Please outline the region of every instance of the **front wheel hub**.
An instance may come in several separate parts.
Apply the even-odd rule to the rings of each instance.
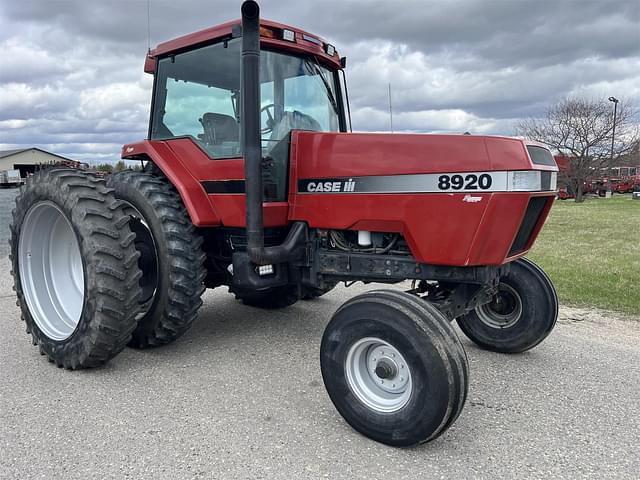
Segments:
[[[408,365],[402,354],[393,346],[380,338],[368,337],[355,342],[351,347],[347,355],[345,369],[347,382],[354,395],[364,404],[372,410],[383,413],[395,412],[405,406],[409,400],[412,392],[411,373]]]
[[[386,359],[378,362],[375,369],[375,374],[381,379],[388,379],[396,377],[397,373],[397,366],[393,363]]]
[[[512,327],[520,320],[523,311],[522,300],[518,292],[512,287],[505,283],[501,283],[497,292],[490,303],[476,307],[476,313],[481,321],[487,326],[498,329],[503,329]]]

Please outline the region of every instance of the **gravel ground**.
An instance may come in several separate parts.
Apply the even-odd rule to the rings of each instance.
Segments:
[[[471,369],[470,395],[461,417],[444,436],[431,443],[412,449],[397,449],[378,444],[354,432],[335,411],[323,387],[318,361],[320,335],[332,312],[345,300],[367,287],[338,288],[318,301],[300,303],[283,311],[267,312],[240,305],[223,288],[208,292],[199,319],[189,333],[171,346],[145,351],[126,350],[102,369],[74,372],[56,369],[31,346],[16,308],[6,259],[0,259],[0,431],[0,479],[52,478],[280,478],[419,479],[436,478],[638,478],[640,434],[640,322],[617,319],[606,313],[563,308],[561,320],[550,338],[533,351],[512,357],[481,351],[464,338]]]

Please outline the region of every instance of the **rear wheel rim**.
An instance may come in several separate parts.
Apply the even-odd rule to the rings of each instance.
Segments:
[[[136,238],[134,244],[136,249],[140,254],[138,265],[142,273],[139,283],[142,290],[141,297],[139,303],[142,308],[139,317],[148,312],[152,304],[157,292],[159,267],[155,240],[147,222],[138,209],[134,207],[131,203],[124,201],[124,213],[130,217],[129,226],[132,232],[136,234]]]
[[[80,320],[84,303],[84,270],[78,240],[70,221],[58,206],[50,201],[35,203],[27,212],[23,221],[18,246],[18,258],[21,287],[31,316],[42,333],[52,340],[63,341],[70,337],[76,329]]]
[[[408,364],[400,352],[389,343],[381,339],[373,337],[367,337],[355,342],[348,351],[345,363],[346,381],[352,392],[365,406],[379,413],[390,413],[398,411],[406,405],[411,397],[412,389],[411,372]]]
[[[491,302],[480,306],[476,308],[476,313],[478,317],[483,323],[492,328],[501,329],[509,328],[515,325],[520,319],[522,315],[522,300],[518,292],[512,287],[505,283],[500,283],[497,294],[494,297]]]

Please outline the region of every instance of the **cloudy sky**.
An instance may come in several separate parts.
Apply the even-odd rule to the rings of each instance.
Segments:
[[[342,55],[348,56],[348,77],[354,129],[379,131],[389,129],[387,85],[392,83],[395,131],[460,132],[510,134],[520,118],[541,115],[548,104],[570,94],[604,99],[610,95],[640,103],[640,0],[396,0],[376,1],[362,0],[288,1],[262,0],[262,16],[311,31],[334,43]],[[147,0],[0,0],[0,150],[37,146],[80,160],[117,160],[121,145],[146,136],[152,79],[141,71],[147,47]],[[151,0],[151,44],[239,17],[240,0]]]

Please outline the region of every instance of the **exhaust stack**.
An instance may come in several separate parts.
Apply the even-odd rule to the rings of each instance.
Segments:
[[[254,0],[245,0],[241,6],[242,26],[241,75],[240,83],[241,99],[242,144],[244,159],[246,202],[247,249],[250,260],[258,265],[286,262],[290,259],[295,248],[306,232],[306,225],[300,221],[294,224],[283,244],[270,247],[264,247],[262,160],[260,118],[260,29],[259,6]]]

